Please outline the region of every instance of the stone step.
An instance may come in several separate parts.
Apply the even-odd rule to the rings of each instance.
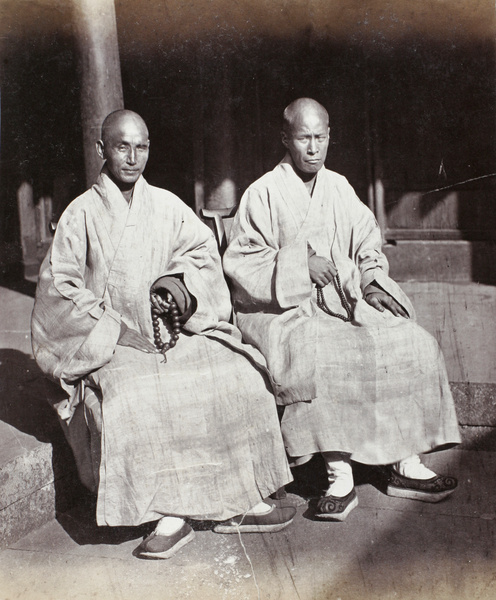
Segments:
[[[496,241],[436,240],[424,240],[420,241],[412,240],[398,240],[385,245],[384,251],[390,263],[390,273],[392,278],[398,281],[410,281],[465,282],[477,282],[487,284],[496,284]]]
[[[74,505],[85,492],[78,480],[72,454],[60,430],[60,437],[51,443],[41,442],[0,420],[0,436],[4,440],[13,436],[23,449],[13,448],[7,461],[5,451],[0,456],[0,483],[2,491],[0,498],[0,548],[4,548],[13,543],[28,533],[37,529]]]

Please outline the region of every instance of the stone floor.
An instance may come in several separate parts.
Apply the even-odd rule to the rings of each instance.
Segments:
[[[311,510],[300,495],[289,494],[286,502],[298,505],[297,517],[287,530],[274,534],[217,535],[202,524],[196,524],[197,538],[167,561],[145,561],[134,558],[131,553],[146,532],[142,529],[96,528],[91,502],[81,505],[8,547],[0,555],[0,598],[45,600],[92,599],[133,600],[137,598],[177,600],[199,598],[206,600],[377,600],[489,600],[496,597],[496,522],[495,487],[496,453],[450,450],[427,457],[428,463],[441,471],[456,474],[460,480],[459,491],[444,502],[433,504],[390,498],[381,493],[381,480],[368,482],[366,473],[356,473],[359,504],[344,523],[319,522],[313,519]],[[325,475],[319,463],[298,468],[299,489],[316,492]]]
[[[27,283],[21,288],[0,290],[0,522],[0,600],[27,599],[174,599],[198,598],[205,599],[355,600],[368,599],[496,599],[495,504],[496,452],[454,449],[427,457],[434,468],[460,477],[459,492],[443,503],[432,505],[390,498],[381,493],[382,482],[357,467],[359,506],[343,524],[315,522],[306,501],[318,495],[324,485],[322,465],[317,460],[294,471],[297,481],[286,500],[298,506],[298,516],[288,530],[272,535],[223,536],[214,534],[206,524],[196,524],[197,538],[168,561],[140,561],[130,554],[147,530],[97,528],[91,497],[67,512],[60,501],[74,485],[62,469],[67,463],[57,422],[47,405],[45,383],[32,358],[29,337],[29,322],[34,288]],[[465,385],[493,386],[496,382],[496,288],[482,284],[402,283],[417,308],[419,322],[438,338],[445,355],[450,380]],[[487,427],[478,427],[484,448],[496,447],[491,391],[466,412],[476,425],[481,416],[487,417]]]

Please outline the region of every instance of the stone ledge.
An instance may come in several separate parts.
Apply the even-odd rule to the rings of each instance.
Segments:
[[[447,282],[477,282],[489,284],[496,284],[496,243],[492,241],[470,241],[464,240],[442,241],[431,241],[399,240],[392,243],[386,244],[383,249],[390,264],[390,276],[397,281],[415,281],[424,282],[428,281]]]
[[[459,423],[464,426],[485,427],[496,427],[496,384],[474,383],[450,382],[451,389],[455,402]]]
[[[72,453],[60,429],[60,435],[54,438],[52,442],[41,442],[33,440],[37,445],[6,461],[0,467],[0,482],[3,490],[0,499],[0,548],[4,548],[51,520],[59,513],[66,511],[87,493],[79,481]]]
[[[460,449],[474,451],[483,451],[496,452],[496,427],[487,427],[467,426],[461,425],[460,427],[462,438],[462,443],[458,448]]]

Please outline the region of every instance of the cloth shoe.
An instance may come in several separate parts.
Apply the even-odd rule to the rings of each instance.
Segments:
[[[193,530],[186,522],[177,532],[170,535],[162,535],[158,534],[154,531],[137,547],[133,553],[134,556],[144,559],[166,559],[170,558],[181,548],[189,542],[196,536]]]
[[[338,521],[344,521],[348,515],[358,504],[358,500],[354,487],[349,494],[343,497],[338,497],[331,495],[326,495],[318,500],[315,516],[320,519]]]
[[[277,507],[273,505],[268,513],[262,514],[249,514],[239,515],[228,520],[215,525],[213,531],[217,533],[229,534],[242,533],[267,533],[280,531],[289,525],[292,521],[296,513],[295,507]]]
[[[420,458],[417,456],[395,464],[389,467],[388,472],[388,478],[387,495],[394,497],[416,500],[433,503],[441,501],[454,492],[458,484],[457,479],[450,476],[438,475],[420,463]],[[411,474],[416,474],[418,478],[405,476]],[[401,466],[404,474],[397,472]],[[434,475],[429,477],[430,473]]]

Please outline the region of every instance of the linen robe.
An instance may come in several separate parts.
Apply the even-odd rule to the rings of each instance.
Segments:
[[[460,440],[456,416],[442,355],[436,341],[416,323],[413,307],[399,286],[388,277],[388,263],[381,249],[381,234],[373,214],[358,198],[345,178],[324,168],[318,172],[312,196],[294,171],[290,156],[286,157],[280,164],[249,187],[242,199],[230,235],[230,242],[224,257],[224,270],[232,282],[237,322],[245,340],[263,352],[275,382],[278,403],[286,406],[282,422],[283,436],[291,464],[299,464],[316,452],[337,451],[349,453],[354,460],[370,464],[386,464]],[[308,267],[309,250],[332,260],[338,270],[345,296],[353,312],[352,322],[346,322],[325,313],[316,305],[316,286],[311,283]],[[379,312],[363,300],[363,290],[372,281],[376,282],[405,308],[410,318],[395,317],[390,311]],[[346,315],[334,284],[330,283],[323,290],[327,305],[335,312]]]
[[[166,514],[221,520],[240,514],[291,480],[284,449],[272,390],[261,354],[241,343],[241,333],[228,322],[232,309],[215,241],[210,231],[181,200],[169,192],[148,185],[142,177],[136,183],[130,205],[103,170],[96,184],[69,205],[58,224],[53,242],[41,268],[32,320],[32,339],[35,358],[43,371],[65,389],[70,399],[58,405],[59,415],[74,424],[86,420],[91,430],[98,491],[97,522],[101,525],[135,525],[160,518]],[[197,303],[197,309],[185,324],[176,347],[167,352],[166,364],[161,354],[146,353],[117,344],[122,322],[153,341],[149,288],[161,275],[180,276]],[[84,406],[84,420],[76,417]]]

